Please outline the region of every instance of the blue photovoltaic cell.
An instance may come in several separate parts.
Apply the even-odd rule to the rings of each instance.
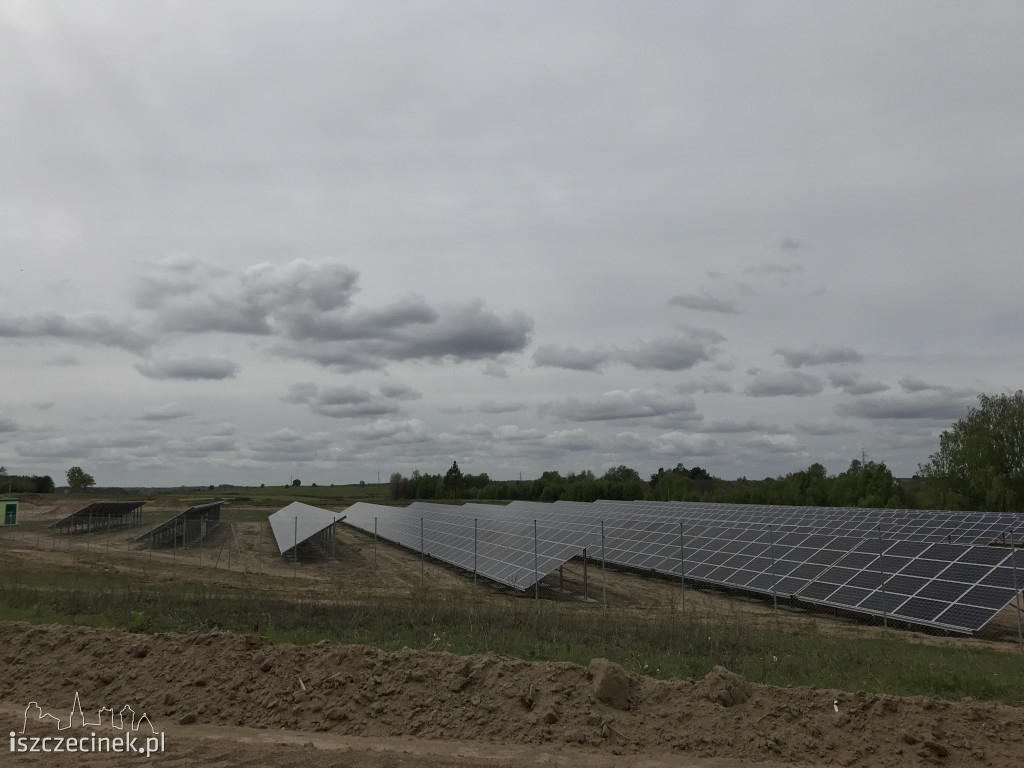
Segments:
[[[698,502],[557,502],[553,504],[517,501],[504,506],[474,504],[457,507],[416,502],[407,516],[436,522],[436,531],[430,534],[432,550],[465,568],[467,540],[465,529],[473,519],[494,529],[496,555],[488,562],[494,576],[520,588],[532,579],[532,520],[547,531],[538,552],[553,563],[586,547],[590,559],[603,558],[608,564],[654,571],[678,578],[681,570],[686,580],[731,587],[765,595],[792,596],[802,604],[834,606],[869,615],[882,615],[957,631],[975,632],[1002,606],[996,606],[1013,586],[1008,546],[989,546],[993,543],[1008,544],[1007,533],[1018,519],[1009,514],[717,504]],[[419,531],[407,521],[403,532],[405,547],[418,548]],[[447,535],[454,543],[440,541]]]

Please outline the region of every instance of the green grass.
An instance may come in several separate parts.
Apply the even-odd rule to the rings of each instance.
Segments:
[[[566,661],[586,664],[594,657],[607,657],[635,672],[661,678],[701,677],[719,663],[753,681],[781,686],[803,685],[857,691],[989,700],[1024,705],[1024,654],[1001,652],[982,647],[911,642],[897,631],[886,637],[840,638],[817,633],[813,628],[798,634],[777,634],[737,614],[680,615],[667,609],[642,612],[521,599],[487,600],[432,593],[406,598],[367,596],[341,604],[324,599],[305,600],[238,589],[123,583],[105,573],[71,585],[64,579],[29,579],[0,586],[0,619],[120,628],[138,632],[181,632],[221,630],[261,634],[277,642],[311,643],[323,639],[395,649],[408,646],[465,654],[491,651],[520,659]]]

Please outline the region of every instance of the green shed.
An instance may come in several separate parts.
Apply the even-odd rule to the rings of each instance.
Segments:
[[[18,499],[4,499],[0,498],[0,525],[13,525],[17,524]]]

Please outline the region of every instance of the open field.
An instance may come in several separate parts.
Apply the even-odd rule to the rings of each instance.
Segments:
[[[0,570],[7,575],[0,589],[0,619],[113,628],[144,634],[230,632],[287,644],[359,644],[388,650],[446,651],[461,655],[491,653],[545,664],[568,661],[586,668],[594,658],[611,659],[643,687],[703,679],[719,664],[753,683],[767,710],[758,713],[776,728],[779,720],[796,716],[806,697],[823,693],[794,692],[792,702],[780,688],[833,689],[886,712],[881,695],[940,697],[926,712],[956,706],[948,702],[971,697],[988,714],[999,704],[1008,707],[993,731],[1020,747],[1020,708],[1024,703],[1024,656],[1016,648],[1016,616],[1005,612],[976,640],[900,631],[785,610],[774,616],[768,604],[690,589],[683,594],[677,584],[589,567],[585,600],[582,566],[574,561],[545,580],[539,601],[498,588],[393,547],[342,526],[337,535],[337,560],[287,563],[277,553],[265,518],[276,507],[261,501],[232,500],[225,506],[221,524],[199,548],[150,551],[130,540],[179,510],[208,498],[157,497],[144,508],[143,525],[108,533],[72,536],[48,531],[45,526],[81,505],[79,498],[37,497],[22,507],[22,525],[0,532]],[[301,719],[267,720],[267,727],[316,736],[311,765],[320,750],[361,749],[353,740],[373,732],[423,756],[424,764],[471,765],[470,754],[501,755],[506,747],[530,743],[547,726],[550,735],[537,744],[565,743],[564,704],[555,724],[530,721],[528,707],[517,730],[493,734],[473,729],[409,732],[392,711],[389,726],[375,729],[350,715],[344,728]],[[839,740],[822,755],[800,747],[765,746],[733,752],[721,744],[702,747],[678,734],[674,739],[658,735],[616,745],[622,750],[791,763],[839,762],[854,755]],[[918,746],[878,745],[874,753],[861,750],[856,764],[896,764],[917,754],[926,738],[912,735]],[[436,738],[485,741],[505,746],[436,755],[414,745],[428,732]],[[200,718],[199,727],[216,732],[202,761],[217,754],[228,718]],[[583,745],[571,750],[602,749],[608,761],[609,742],[588,732]],[[136,645],[140,634],[104,635],[116,647]],[[15,706],[25,686],[0,694],[3,704]],[[735,708],[721,712],[762,731]],[[536,753],[517,755],[517,764],[541,760]],[[979,748],[990,758],[1000,753],[988,742]],[[127,667],[136,680],[145,673],[132,661]],[[5,665],[26,663],[24,655],[8,656]],[[265,738],[252,749],[275,751]],[[73,663],[63,675],[77,686]],[[42,685],[35,672],[25,671],[32,685]],[[205,645],[193,635],[183,646]],[[672,694],[692,698],[693,687]],[[670,732],[689,731],[683,720]],[[222,633],[215,642],[236,643]],[[550,673],[538,666],[538,681]],[[933,751],[929,759],[949,760]],[[450,672],[443,664],[439,679]]]

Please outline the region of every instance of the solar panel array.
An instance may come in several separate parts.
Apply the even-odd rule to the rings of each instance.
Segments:
[[[203,538],[220,524],[220,514],[223,500],[193,506],[158,525],[135,539],[135,543],[147,541],[152,547],[170,543],[177,547],[180,539],[182,547],[193,544]]]
[[[96,530],[106,530],[126,524],[125,517],[139,521],[141,508],[146,501],[110,501],[108,502],[94,502],[79,510],[51,524],[47,528],[68,529],[77,533],[81,528],[88,532],[92,532]]]
[[[267,517],[281,555],[296,554],[299,546],[321,534],[344,518],[341,514],[300,502],[294,502]]]
[[[417,502],[403,509],[362,503],[350,507],[348,523],[386,539],[522,591],[584,551],[610,565],[655,572],[689,581],[781,598],[806,607],[820,607],[967,633],[975,633],[1013,600],[1024,581],[1024,551],[1011,549],[1006,535],[1016,527],[1015,540],[1024,539],[1024,519],[1010,514],[906,510],[760,506],[680,502],[513,502],[506,506],[470,504],[460,506]],[[534,524],[537,530],[535,558]]]

